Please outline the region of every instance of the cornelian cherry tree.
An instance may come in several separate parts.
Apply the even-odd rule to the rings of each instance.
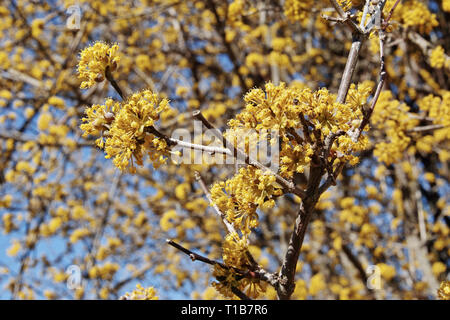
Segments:
[[[153,299],[158,298],[232,299],[421,299],[450,298],[449,251],[448,169],[450,128],[450,68],[449,1],[388,0],[254,1],[132,1],[111,0],[107,1],[13,1],[0,5],[0,14],[5,23],[0,29],[1,109],[0,213],[2,217],[3,243],[10,243],[0,258],[0,279],[12,298],[92,298]],[[267,143],[276,156],[270,164],[259,159],[252,150],[255,141]]]

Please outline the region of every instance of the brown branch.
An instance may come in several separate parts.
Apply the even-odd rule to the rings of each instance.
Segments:
[[[398,5],[401,1],[402,0],[397,0],[393,7],[391,9],[387,17],[383,23],[383,29],[386,29],[387,25],[388,27],[389,20],[390,20],[392,16],[394,11]]]
[[[231,291],[238,297],[242,300],[253,300],[250,298],[237,288],[233,286],[231,286]]]
[[[340,17],[340,21],[338,22],[341,22],[347,25],[352,31],[352,32],[362,34],[364,33],[361,29],[350,17],[350,13],[344,11],[340,5],[338,4],[336,0],[330,0],[331,3],[339,15]]]
[[[299,211],[296,218],[294,226],[282,266],[278,276],[279,280],[276,290],[279,298],[283,300],[289,299],[293,292],[295,287],[295,273],[299,255],[307,228],[315,206],[319,198],[319,184],[324,171],[321,165],[316,167],[311,167],[307,190],[305,199],[301,202]]]
[[[351,134],[353,141],[357,141],[362,133],[365,127],[369,122],[372,114],[377,102],[383,88],[384,84],[386,80],[387,74],[385,67],[384,46],[386,38],[385,34],[384,29],[379,29],[380,53],[380,73],[379,77],[380,77],[374,96],[372,99],[371,104],[369,110],[365,114],[359,128],[358,128],[354,134],[352,132]]]
[[[233,269],[237,271],[238,269],[233,268],[217,261],[213,260],[193,252],[190,250],[173,241],[174,240],[167,239],[166,241],[168,244],[184,253],[190,257],[192,261],[196,261],[197,260],[205,263],[211,265],[218,265],[226,270]],[[240,271],[239,273],[243,273],[245,272]]]

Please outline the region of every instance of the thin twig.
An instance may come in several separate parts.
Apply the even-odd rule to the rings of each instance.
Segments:
[[[344,11],[340,5],[338,4],[336,0],[330,0],[331,3],[343,21],[342,22],[346,24],[351,29],[353,33],[356,33],[363,34],[363,32],[355,22],[350,18],[350,14],[345,12]]]
[[[234,268],[233,268],[217,261],[213,260],[193,252],[190,250],[173,241],[174,240],[167,239],[166,242],[170,245],[184,253],[190,257],[192,261],[196,261],[197,260],[205,263],[211,265],[218,265],[223,268],[228,270],[229,269],[239,270]],[[241,273],[243,273],[242,270]]]
[[[189,148],[195,150],[199,150],[207,152],[212,153],[226,154],[231,155],[231,151],[228,149],[219,147],[196,144],[169,137],[162,133],[154,127],[150,126],[145,129],[147,133],[150,133],[161,139],[165,140],[167,144],[171,147],[177,145],[181,147]]]
[[[438,130],[449,126],[446,126],[438,124],[432,124],[434,125],[429,125],[425,126],[417,127],[407,130],[407,132],[424,132]]]
[[[233,225],[227,220],[226,216],[218,207],[212,200],[211,195],[208,189],[199,172],[195,171],[194,175],[196,179],[206,196],[208,200],[213,207],[216,213],[221,219],[225,225],[228,231],[228,233],[237,233],[237,232]]]
[[[240,290],[237,288],[233,286],[231,286],[231,291],[238,297],[242,300],[253,300],[250,298],[246,295]]]

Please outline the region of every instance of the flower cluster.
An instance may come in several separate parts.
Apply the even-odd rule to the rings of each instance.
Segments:
[[[88,47],[83,50],[80,55],[80,61],[78,65],[78,78],[82,80],[80,88],[88,88],[92,86],[97,82],[102,82],[106,77],[106,71],[108,67],[111,72],[116,71],[120,58],[117,52],[119,47],[117,44],[110,46],[102,42],[97,42],[92,46]]]
[[[441,68],[445,67],[450,66],[450,62],[448,58],[447,60],[446,57],[444,49],[442,46],[438,46],[432,50],[430,56],[430,65],[435,68]]]
[[[158,138],[153,135],[148,133],[147,129],[151,128],[159,118],[159,113],[169,107],[168,99],[159,99],[158,95],[148,90],[144,90],[134,94],[123,103],[111,126],[108,137],[105,143],[106,158],[112,158],[115,165],[123,171],[131,164],[130,169],[133,173],[135,169],[133,159],[135,159],[138,165],[143,165],[143,156],[147,151],[155,167],[165,162],[164,154],[167,155],[167,143],[162,139]]]
[[[237,115],[235,119],[229,121],[229,125],[232,129],[245,128],[251,128],[257,130],[277,130],[281,138],[280,165],[280,172],[284,177],[291,178],[295,172],[302,172],[310,164],[315,146],[322,145],[328,135],[335,134],[339,131],[349,132],[357,128],[362,118],[362,110],[372,89],[372,83],[364,82],[357,87],[353,84],[349,90],[347,103],[343,104],[336,102],[336,96],[330,93],[324,88],[314,92],[308,88],[289,88],[282,82],[278,87],[271,83],[266,83],[265,90],[259,89],[254,89],[247,93],[244,99],[246,103],[244,111]],[[339,154],[342,161],[348,161],[352,164],[357,164],[358,158],[352,153],[365,149],[368,143],[367,138],[363,135],[354,143],[348,135],[341,135],[331,147],[330,154],[335,155]]]
[[[287,18],[293,22],[298,21],[304,20],[307,16],[310,9],[313,5],[314,1],[308,0],[286,0],[284,6],[284,13],[287,17]]]
[[[383,141],[378,143],[375,147],[374,154],[379,160],[388,164],[394,163],[403,157],[403,153],[409,145],[411,139],[407,134],[408,131],[412,129],[418,124],[418,120],[411,119],[408,115],[410,108],[405,104],[393,99],[391,91],[383,91],[380,95],[375,109],[371,119],[372,124],[378,129],[389,137],[389,141]]]
[[[255,228],[258,224],[258,216],[256,211],[258,206],[269,208],[273,207],[275,203],[274,198],[281,195],[282,191],[273,175],[262,172],[262,170],[254,168],[253,165],[240,169],[238,173],[233,177],[225,182],[218,182],[212,186],[211,191],[212,200],[225,215],[229,221],[235,225],[245,235],[250,234],[252,228]]]
[[[143,157],[147,152],[156,167],[167,160],[163,157],[168,154],[166,141],[151,134],[147,131],[159,120],[159,116],[161,112],[170,107],[167,99],[160,99],[158,95],[148,90],[144,90],[130,96],[127,100],[121,103],[115,101],[111,99],[107,99],[104,105],[94,105],[86,110],[86,116],[82,119],[84,123],[79,127],[84,131],[83,136],[94,135],[102,135],[96,141],[97,145],[105,150],[106,158],[113,158],[113,163],[122,170],[129,168],[131,172],[135,172],[134,160],[139,165],[143,165]]]
[[[450,300],[450,281],[443,281],[441,284],[439,289],[438,290],[438,295],[439,299],[444,300]]]
[[[160,299],[156,295],[156,290],[152,287],[150,287],[146,288],[146,289],[139,284],[136,284],[136,289],[131,292],[132,293],[127,293],[121,297],[119,298],[122,300],[156,300]]]
[[[441,93],[441,97],[433,95],[429,95],[423,98],[418,101],[418,105],[421,111],[425,111],[428,115],[434,125],[441,125],[443,129],[435,130],[433,136],[436,142],[439,142],[450,139],[450,91],[442,90]]]
[[[247,271],[249,262],[248,257],[248,239],[244,235],[241,239],[237,233],[228,234],[222,247],[223,249],[223,262],[230,268],[225,268],[217,264],[214,267],[213,274],[219,282],[212,282],[213,287],[225,297],[233,297],[232,287],[233,287],[243,292],[248,296],[254,299],[258,297],[266,289],[265,284],[261,282],[259,278],[246,277],[236,272],[236,268],[242,271]]]
[[[440,96],[429,95],[417,101],[418,106],[422,117],[429,119],[436,128],[429,135],[426,130],[422,134],[420,130],[415,131],[416,127],[420,124],[420,118],[411,116],[411,111],[409,106],[394,99],[390,91],[383,91],[380,96],[378,102],[371,119],[373,125],[378,129],[376,135],[383,135],[390,138],[379,137],[381,141],[376,144],[374,154],[381,161],[390,164],[397,162],[403,158],[403,154],[410,147],[414,147],[419,151],[426,153],[440,149],[439,155],[443,161],[448,160],[449,156],[445,146],[441,148],[439,144],[450,139],[450,91],[440,90]],[[411,142],[415,140],[415,145]]]
[[[114,119],[114,115],[119,111],[120,107],[120,103],[116,102],[112,99],[108,98],[104,105],[95,104],[85,110],[86,117],[82,117],[82,122],[84,123],[79,126],[83,132],[83,137],[86,137],[90,135],[96,136],[100,136],[96,141],[97,147],[104,148],[104,142],[103,133],[108,131],[112,122]]]
[[[417,0],[406,0],[399,3],[392,16],[392,21],[399,21],[401,25],[407,28],[411,28],[416,30],[421,33],[427,34],[431,32],[431,30],[439,24],[436,17],[436,14],[430,12],[426,4],[421,1]],[[388,0],[385,6],[384,11],[386,14],[389,13],[396,2],[396,0]]]

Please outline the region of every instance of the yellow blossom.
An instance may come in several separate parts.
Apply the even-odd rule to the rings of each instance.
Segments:
[[[160,299],[156,295],[156,290],[152,287],[145,288],[140,285],[141,284],[136,284],[136,289],[131,292],[132,293],[127,293],[119,299],[124,300],[156,300]]]
[[[438,295],[439,299],[444,300],[450,300],[450,281],[446,280],[448,281],[444,281],[440,284],[440,288],[438,290]],[[450,5],[448,6],[450,7]],[[450,8],[449,9],[450,12]]]
[[[119,46],[116,44],[110,46],[102,42],[96,42],[91,46],[86,48],[81,52],[78,67],[78,78],[82,80],[80,88],[88,88],[92,86],[97,82],[103,81],[106,77],[106,67],[112,72],[116,70],[120,59],[117,53]]]
[[[142,165],[145,152],[147,151],[155,167],[167,160],[162,157],[168,155],[167,142],[148,133],[148,129],[154,125],[159,119],[159,114],[169,106],[167,99],[160,99],[157,94],[153,93],[149,90],[144,90],[130,96],[125,102],[123,102],[112,123],[105,144],[106,158],[113,158],[113,163],[122,170],[128,168],[131,162],[130,171],[135,171],[133,158],[138,165]]]
[[[444,50],[442,46],[438,46],[432,50],[430,57],[430,63],[432,67],[437,68],[441,68],[445,66],[446,64],[446,58]]]

